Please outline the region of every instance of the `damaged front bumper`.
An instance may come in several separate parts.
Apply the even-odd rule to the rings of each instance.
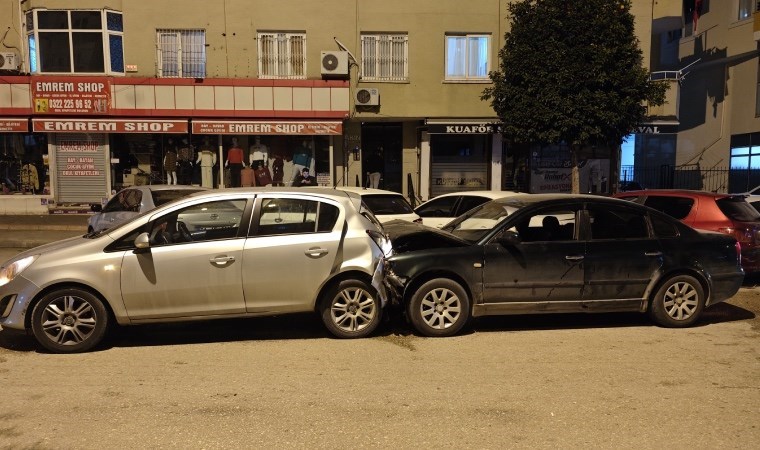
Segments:
[[[389,301],[391,305],[397,306],[402,304],[405,290],[408,279],[398,276],[389,265],[385,269],[385,273],[383,279],[383,284]]]

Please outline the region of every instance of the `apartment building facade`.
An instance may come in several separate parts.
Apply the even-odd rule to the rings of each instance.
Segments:
[[[241,182],[225,168],[232,148],[242,148],[246,165],[267,170],[273,181],[287,185],[300,167],[308,167],[323,185],[364,185],[366,176],[362,166],[370,153],[380,153],[384,164],[381,187],[424,199],[456,190],[520,188],[536,192],[566,189],[567,159],[560,150],[535,151],[522,161],[502,143],[495,113],[479,96],[490,83],[487,72],[498,68],[498,52],[508,25],[508,0],[434,0],[369,2],[365,0],[283,1],[112,0],[0,0],[0,25],[5,32],[0,43],[0,170],[6,195],[0,195],[0,212],[39,212],[53,205],[100,202],[115,190],[131,184],[163,182],[170,178],[166,155],[177,154],[175,180],[187,184],[204,184],[201,172],[210,170],[214,177],[204,182],[219,188]],[[649,56],[661,50],[652,44],[659,15],[670,14],[659,2],[636,0],[632,9],[646,65],[655,67]],[[619,149],[608,149],[589,156],[589,178],[613,180]],[[641,128],[641,140],[678,122],[676,96]],[[594,187],[601,193],[613,189],[609,183]]]

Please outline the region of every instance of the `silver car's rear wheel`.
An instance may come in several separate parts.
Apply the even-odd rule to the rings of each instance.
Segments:
[[[465,325],[470,316],[470,302],[466,292],[458,283],[448,279],[441,278],[428,281],[415,292],[408,306],[407,312],[414,328],[423,335],[430,336],[450,336],[455,334]]]
[[[380,321],[381,311],[380,302],[373,288],[363,281],[359,280],[344,280],[328,291],[323,300],[321,313],[324,324],[333,335],[342,338],[356,338],[368,336],[376,329]]]
[[[36,304],[32,314],[32,330],[35,337],[42,346],[51,351],[58,353],[72,353],[86,351],[92,348],[100,342],[104,335],[108,324],[108,314],[103,304],[95,295],[80,289],[70,288],[55,291],[48,294]]]
[[[654,321],[663,327],[688,327],[698,320],[704,308],[705,298],[704,291],[697,279],[687,275],[681,275],[671,278],[662,284],[653,298],[651,303],[650,314]]]

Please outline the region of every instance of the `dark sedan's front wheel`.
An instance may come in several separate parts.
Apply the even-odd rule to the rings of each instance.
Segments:
[[[460,284],[450,279],[440,278],[428,281],[417,289],[408,305],[407,310],[411,323],[418,332],[426,336],[439,337],[452,336],[461,330],[466,324],[470,316],[470,301],[467,294]]]
[[[704,290],[698,280],[691,276],[685,275],[679,275],[666,280],[659,288],[652,300],[650,308],[650,315],[657,324],[666,327],[686,327],[696,323],[704,308],[705,300]]]
[[[361,338],[370,335],[379,325],[381,317],[381,306],[379,298],[374,289],[362,280],[344,280],[332,287],[326,294],[321,304],[321,316],[324,324],[333,335],[340,338]]]
[[[56,353],[72,353],[88,351],[98,344],[102,339],[108,325],[108,314],[104,305],[98,297],[87,291],[75,288],[66,288],[51,292],[46,295],[35,305],[32,315],[32,331],[37,341],[46,349]]]

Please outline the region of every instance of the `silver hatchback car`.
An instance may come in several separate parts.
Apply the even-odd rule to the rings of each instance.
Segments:
[[[241,188],[195,194],[160,207],[115,228],[41,246],[18,255],[0,267],[0,327],[31,331],[41,346],[53,352],[66,353],[87,351],[97,345],[113,322],[122,325],[268,315],[312,311],[319,313],[327,329],[338,338],[359,338],[371,334],[378,326],[385,301],[382,294],[382,258],[390,247],[376,218],[364,207],[358,194],[325,188]]]

